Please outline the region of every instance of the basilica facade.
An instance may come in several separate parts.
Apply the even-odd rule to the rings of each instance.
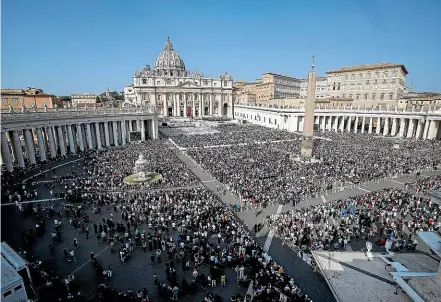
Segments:
[[[157,57],[153,69],[148,64],[140,71],[133,74],[133,84],[124,87],[124,101],[123,106],[149,106],[155,110],[158,114],[164,116],[187,117],[220,116],[224,116],[233,117],[233,78],[226,72],[217,77],[207,76],[197,70],[193,71],[186,69],[184,62],[180,55],[175,51],[169,38],[168,37],[164,48]]]

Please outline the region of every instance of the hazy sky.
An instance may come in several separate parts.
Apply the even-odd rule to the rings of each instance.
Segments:
[[[108,0],[104,1],[92,0],[58,1],[52,0],[2,0],[1,88],[22,88],[29,86],[42,88],[45,92],[60,95],[91,92],[100,93],[106,89],[122,91],[124,85],[131,84],[133,72],[148,64],[153,65],[158,54],[163,48],[168,34],[188,68],[215,75],[227,71],[236,79],[253,80],[260,77],[263,72],[274,72],[296,77],[306,77],[314,53],[316,58],[316,70],[321,76],[331,69],[349,65],[384,62],[403,63],[409,71],[408,83],[412,82],[415,91],[441,91],[441,82],[439,74],[441,67],[441,0],[306,0],[236,0],[208,1],[186,0]]]

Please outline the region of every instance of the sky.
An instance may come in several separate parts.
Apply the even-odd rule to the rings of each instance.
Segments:
[[[183,0],[77,0],[73,1],[47,0],[1,0],[1,88],[16,88],[37,87],[53,95],[69,95],[75,93],[102,93],[107,87],[112,91],[122,91],[124,86],[132,83],[133,73],[148,64],[153,65],[168,36],[189,69],[213,75],[228,72],[237,80],[253,81],[267,71],[301,78],[307,76],[314,53],[317,75],[325,75],[326,71],[344,66],[384,62],[404,64],[408,70],[408,85],[412,84],[414,91],[426,91],[441,92],[441,81],[439,75],[441,67],[441,0],[270,0],[229,0],[215,1]]]

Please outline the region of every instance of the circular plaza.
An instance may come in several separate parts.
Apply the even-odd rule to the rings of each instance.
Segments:
[[[316,131],[311,142],[314,159],[300,161],[303,138],[301,134],[256,125],[209,121],[187,122],[176,121],[173,126],[160,126],[157,136],[134,143],[119,144],[98,151],[93,148],[60,154],[42,164],[28,165],[2,171],[2,239],[27,261],[30,272],[29,293],[44,302],[73,299],[84,301],[243,301],[247,294],[255,301],[336,301],[338,284],[331,280],[330,271],[323,263],[342,261],[351,255],[365,255],[368,245],[374,254],[392,252],[398,255],[417,255],[430,252],[430,248],[418,239],[417,232],[440,230],[439,207],[434,197],[440,189],[441,141],[391,137],[367,133],[351,133],[340,131]],[[394,287],[385,276],[375,279],[380,290]],[[409,297],[400,290],[392,301],[408,301]],[[355,268],[353,263],[343,267],[362,273],[361,281],[368,269]],[[388,240],[394,243],[386,250],[385,245]]]

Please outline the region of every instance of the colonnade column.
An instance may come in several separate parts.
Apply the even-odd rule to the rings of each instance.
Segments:
[[[421,137],[423,125],[423,122],[420,120],[415,121],[417,122],[417,126],[415,138],[420,139]]]
[[[44,139],[43,137],[41,128],[37,128],[36,131],[37,138],[39,151],[40,162],[44,162],[47,161]]]
[[[25,165],[22,148],[19,136],[17,131],[15,130],[11,133],[13,133],[14,151],[15,152],[14,154],[17,161],[19,167],[24,168],[25,166]]]
[[[106,122],[108,121],[104,122],[104,129],[105,145],[107,147],[111,146],[110,145],[109,128],[108,122]]]
[[[428,120],[426,119],[425,121],[423,134],[422,137],[423,139],[427,139],[428,134],[429,130],[430,120]]]
[[[381,132],[381,117],[377,117],[376,129],[376,133],[378,136]]]
[[[339,117],[340,121],[339,125],[339,129],[342,133],[344,130],[344,126],[345,120],[344,116],[340,116],[342,117]]]
[[[367,117],[363,116],[362,121],[362,126],[361,133],[365,133],[365,126],[366,118]]]
[[[88,147],[91,151],[93,148],[92,135],[90,125],[91,127],[90,123],[87,123],[86,126],[86,133],[88,145]]]
[[[126,125],[126,121],[124,120],[122,120],[121,123],[122,145],[126,145],[127,141],[126,136],[127,136]]]
[[[390,118],[386,117],[385,120],[383,132],[384,137],[385,136],[389,135],[389,119]]]
[[[55,145],[54,131],[53,127],[47,127],[46,130],[47,136],[48,134],[49,144],[49,148],[51,156],[51,158],[55,158],[57,154],[56,148]]]
[[[338,117],[336,116],[331,116],[331,120],[333,117],[332,129],[335,131],[337,131],[338,127]]]
[[[429,130],[427,138],[429,139],[433,139],[437,137],[437,132],[439,131],[439,127],[438,122],[437,120],[430,120],[430,123]]]
[[[95,132],[97,144],[97,149],[102,149],[101,140],[100,127],[99,122],[97,123],[95,123]]]
[[[373,116],[369,117],[369,124],[368,133],[371,134],[372,134],[373,124],[373,117],[371,117]]]
[[[397,133],[397,118],[392,118],[392,123],[391,136],[395,136]]]
[[[157,119],[153,119],[152,125],[153,127],[152,131],[153,133],[153,137],[151,138],[155,139],[158,139],[158,121]]]
[[[400,125],[399,133],[399,137],[404,137],[405,126],[405,122],[404,118],[401,118]]]
[[[359,116],[356,116],[354,126],[354,133],[357,133],[358,130]]]
[[[187,117],[187,100],[186,102],[185,97],[183,101],[184,106],[183,115],[186,119]]]
[[[321,119],[322,117],[321,122],[321,131],[324,131],[326,127],[326,116],[322,116]]]
[[[13,172],[13,164],[12,157],[6,137],[5,133],[2,132],[1,135],[1,151],[2,159],[5,165],[7,171],[11,172],[12,170]]]
[[[73,154],[77,153],[76,152],[75,148],[73,132],[72,131],[72,127],[71,125],[67,125],[67,131],[69,143],[70,151]]]
[[[196,100],[195,102],[194,97],[192,93],[190,96],[192,104],[192,114],[194,118],[196,115]]]
[[[213,114],[213,95],[211,94],[207,95],[209,96],[209,115],[212,116]]]
[[[414,122],[416,122],[412,119],[409,119],[409,124],[407,132],[407,138],[411,138],[413,137],[414,127]]]
[[[35,152],[33,139],[32,137],[29,129],[24,129],[24,131],[25,143],[27,152],[27,156],[29,160],[30,164],[36,164]]]
[[[113,130],[113,136],[114,144],[115,146],[119,146],[118,137],[117,125],[116,121],[114,121],[112,122]],[[141,126],[141,131],[143,131],[143,126]],[[141,132],[141,136],[142,138],[142,133],[144,132]]]
[[[77,124],[76,129],[77,129],[76,133],[78,138],[79,146],[80,151],[84,151],[85,147],[84,149],[83,131],[81,124]]]
[[[57,131],[59,144],[60,150],[62,156],[65,156],[66,154],[65,140],[64,139],[62,126],[57,126]]]
[[[329,132],[332,128],[332,116],[328,116],[326,117],[327,119],[327,124],[326,128]]]
[[[348,116],[346,128],[347,128],[347,131],[348,133],[351,132],[351,127],[352,117],[350,116]]]

